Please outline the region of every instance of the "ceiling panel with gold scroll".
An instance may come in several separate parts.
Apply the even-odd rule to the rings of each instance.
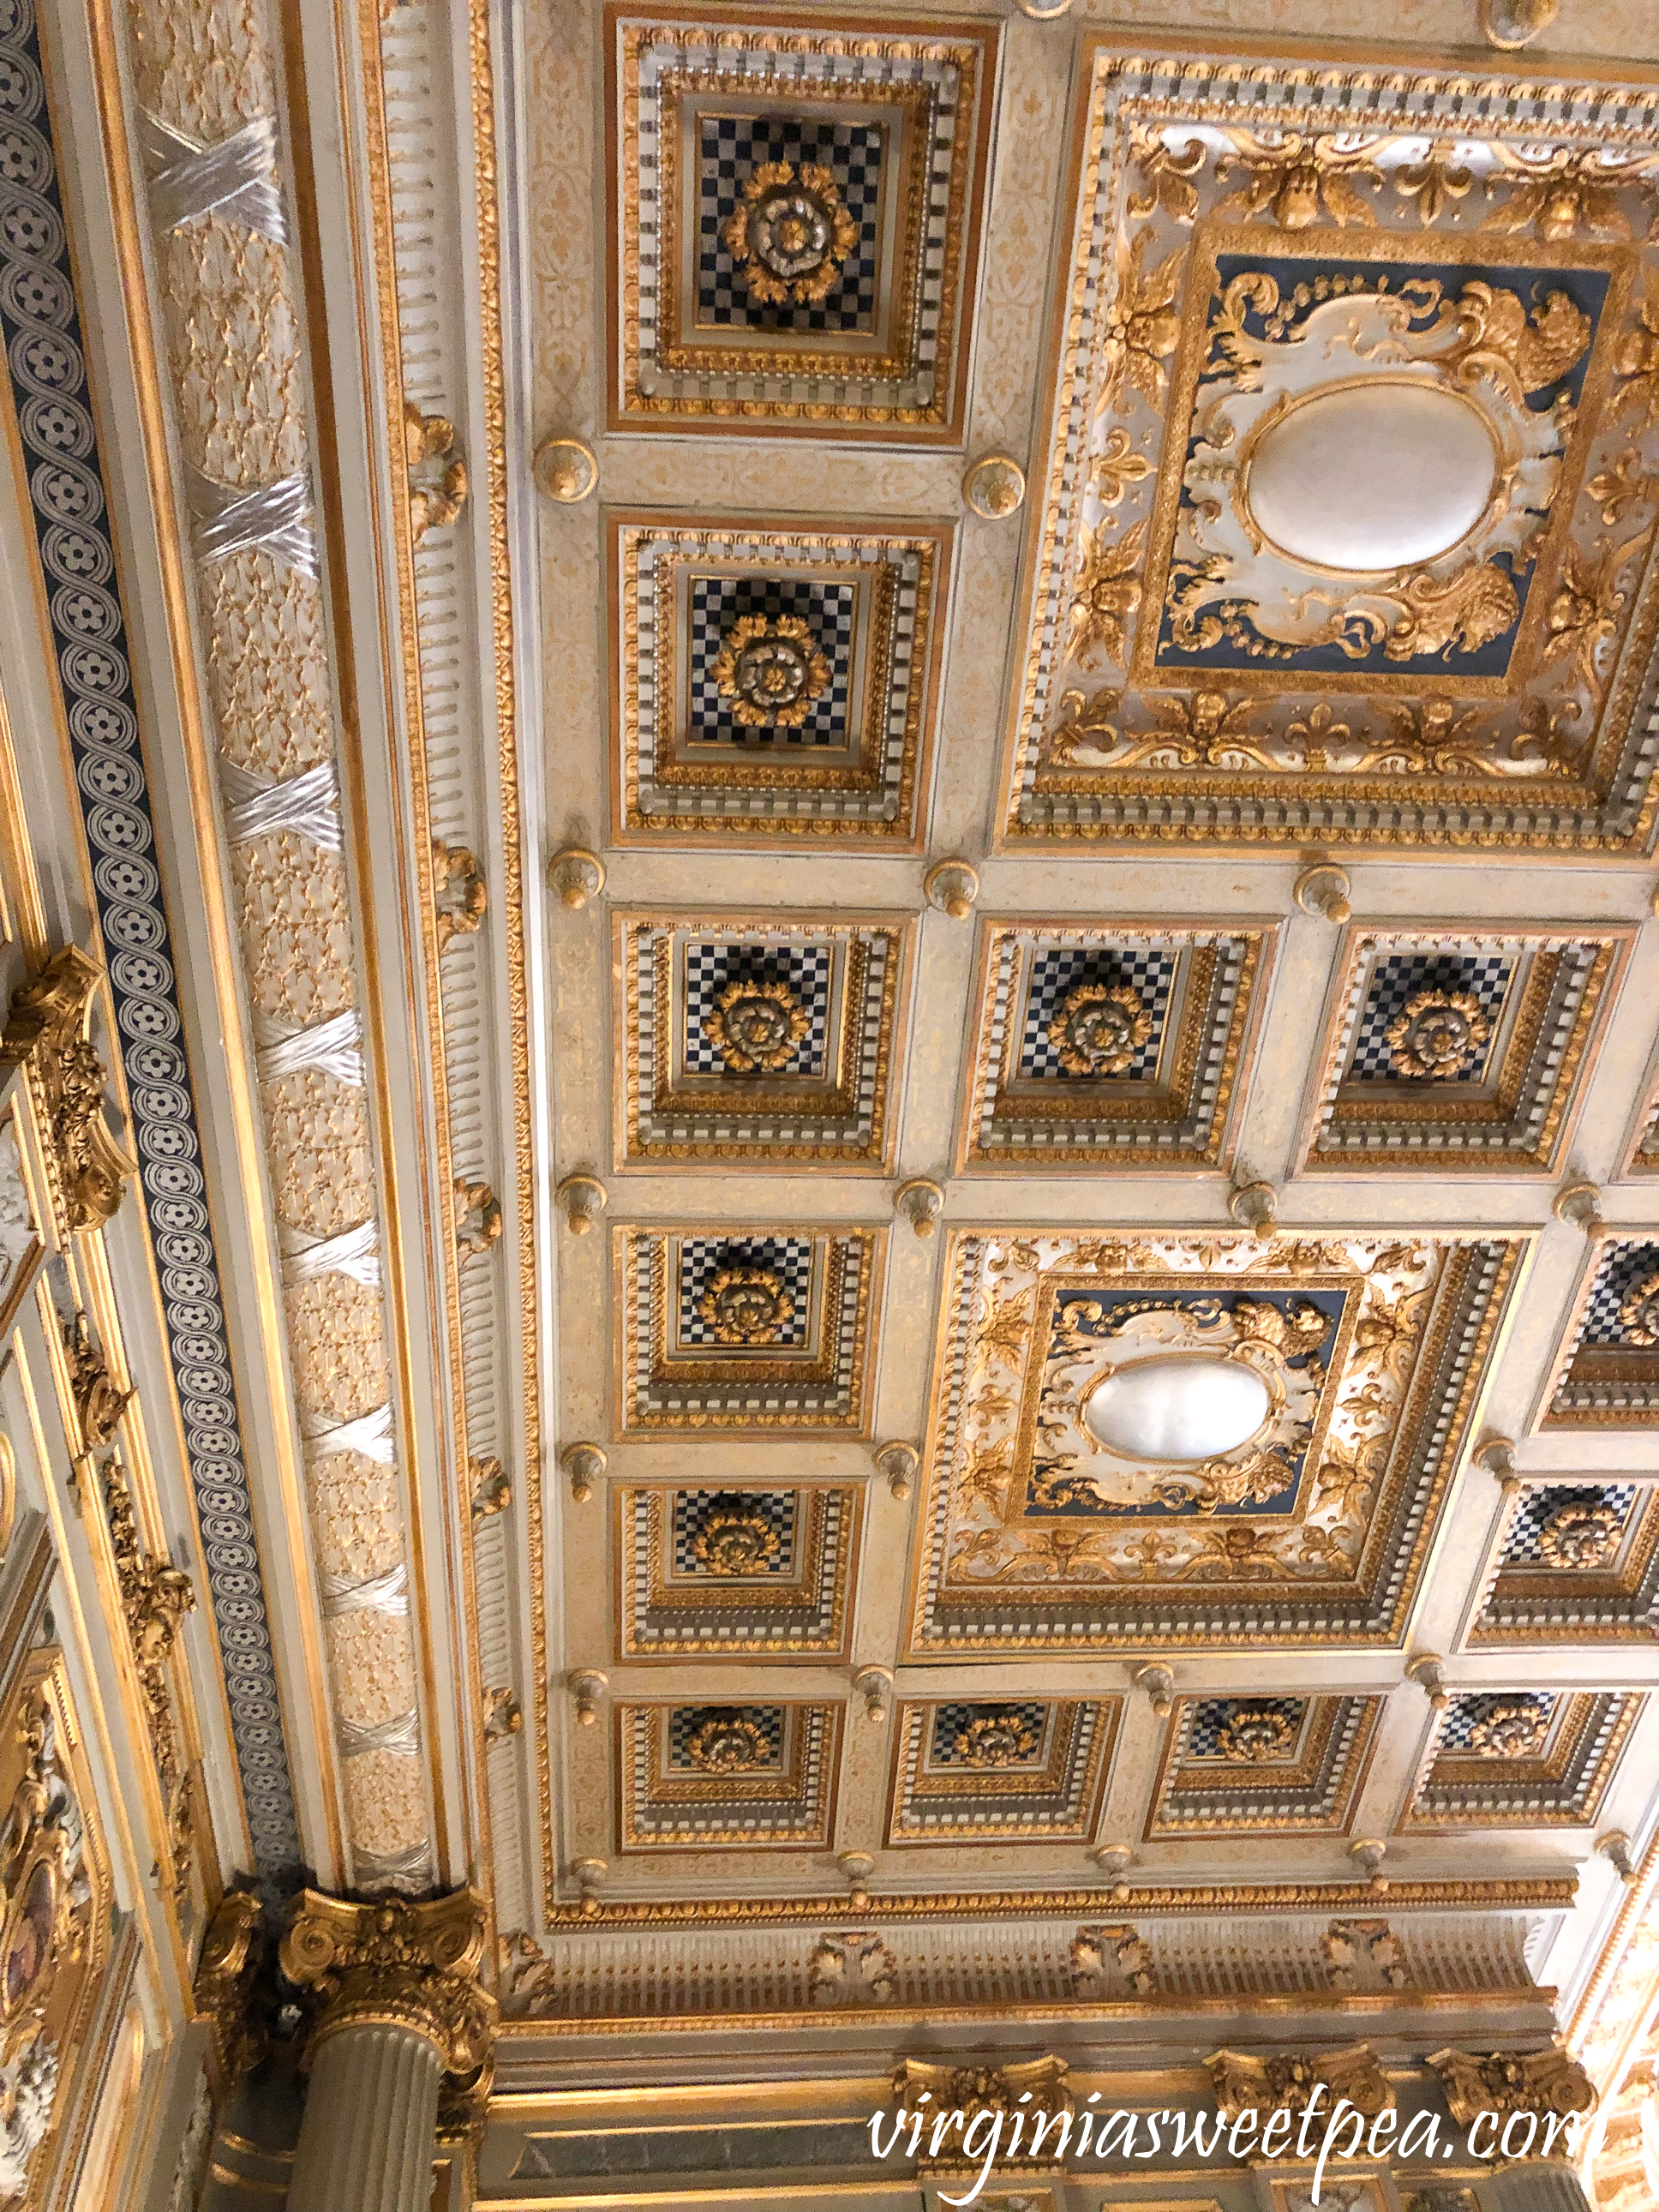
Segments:
[[[1119,835],[1640,848],[1648,817],[1650,658],[1659,599],[1649,575],[1659,502],[1659,178],[1652,125],[1613,93],[1567,103],[1557,88],[1212,58],[1096,54],[1092,58],[1045,487],[1035,507],[1031,606],[1003,830],[1007,840]]]
[[[954,1236],[941,1315],[934,1415],[908,1656],[1239,1644],[1387,1645],[1400,1639],[1458,1446],[1525,1240],[1496,1236],[1354,1236],[1270,1243],[1225,1237],[963,1233]],[[1164,1435],[1165,1405],[1200,1364],[1215,1433]]]

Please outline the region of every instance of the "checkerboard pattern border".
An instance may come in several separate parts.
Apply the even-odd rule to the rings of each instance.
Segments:
[[[713,1484],[690,1486],[654,1481],[627,1486],[618,1496],[619,1656],[635,1660],[785,1655],[833,1659],[845,1657],[848,1646],[862,1496],[857,1486],[815,1484],[786,1490]],[[738,1503],[762,1514],[782,1536],[778,1559],[767,1572],[753,1577],[720,1577],[686,1563],[699,1522],[716,1502]]]
[[[1179,1699],[1144,1832],[1148,1840],[1188,1836],[1199,1830],[1220,1833],[1347,1833],[1381,1723],[1383,1700],[1376,1696],[1287,1697],[1252,1695]],[[1296,1730],[1285,1756],[1261,1763],[1228,1761],[1218,1752],[1217,1732],[1231,1712],[1265,1709],[1284,1713]]]
[[[783,1069],[765,1072],[770,1079],[799,1077],[821,1079],[827,1074],[835,946],[833,941],[780,944],[762,939],[697,938],[683,945],[684,1000],[681,1052],[687,1074],[717,1077],[728,1073],[725,1057],[708,1036],[706,1024],[723,991],[732,982],[782,983],[807,1017],[809,1026]],[[658,1013],[653,995],[650,1011]]]
[[[1616,1316],[1628,1290],[1650,1273],[1659,1273],[1659,1237],[1603,1236],[1592,1249],[1571,1321],[1567,1328],[1543,1425],[1548,1429],[1659,1428],[1659,1347],[1632,1345]]]
[[[690,582],[687,742],[691,746],[758,745],[763,739],[775,750],[845,745],[848,743],[857,593],[852,585],[764,575],[696,575]],[[733,701],[721,693],[714,671],[723,644],[737,621],[750,617],[804,620],[830,671],[827,688],[809,706],[800,724],[745,726],[736,720]]]
[[[705,1431],[746,1426],[793,1432],[865,1433],[867,1368],[872,1353],[886,1232],[873,1229],[623,1228],[613,1231],[619,1307],[619,1400],[622,1429]],[[811,1309],[817,1316],[816,1339],[792,1354],[787,1346],[719,1350],[675,1346],[667,1327],[670,1308],[682,1296],[682,1282],[671,1279],[671,1255],[688,1242],[697,1249],[700,1266],[717,1249],[763,1249],[775,1243],[811,1245]]]
[[[902,1066],[902,1036],[915,924],[905,920],[785,923],[734,915],[702,918],[618,914],[616,952],[625,980],[617,1010],[624,1078],[617,1102],[617,1164],[703,1160],[749,1164],[832,1161],[853,1171],[886,1172],[895,1134],[891,1097]],[[727,978],[775,976],[793,988],[811,1024],[790,1066],[779,1070],[727,1071],[708,1039],[704,1024]]]
[[[1504,1532],[1500,1557],[1503,1566],[1534,1566],[1545,1571],[1553,1571],[1543,1555],[1540,1544],[1543,1528],[1557,1511],[1568,1505],[1607,1506],[1620,1516],[1622,1533],[1627,1531],[1639,1493],[1636,1485],[1612,1483],[1589,1485],[1569,1483],[1559,1485],[1528,1485],[1520,1492]],[[1583,1570],[1558,1571],[1577,1574]]]
[[[948,527],[925,535],[861,531],[857,533],[712,528],[698,523],[637,518],[617,522],[623,705],[619,825],[624,832],[683,841],[689,836],[817,835],[887,842],[915,837],[932,733],[929,673],[936,606],[943,602],[952,538]],[[683,617],[672,581],[676,567],[712,563],[763,588],[831,581],[838,570],[866,607],[849,642],[846,676],[848,704],[859,716],[848,750],[826,763],[823,745],[793,743],[781,732],[770,744],[726,750],[695,744],[690,730],[678,730],[674,667],[690,665],[691,640],[677,635]]]
[[[1304,1158],[1304,1168],[1420,1172],[1429,1166],[1517,1172],[1548,1171],[1559,1159],[1628,933],[1498,934],[1403,933],[1355,928],[1349,933],[1345,969]],[[1384,1030],[1416,988],[1468,988],[1491,1011],[1494,1031],[1481,1067],[1454,1081],[1403,1079],[1388,1073]]]
[[[685,1709],[671,1704],[627,1704],[617,1709],[619,1774],[618,1835],[621,1851],[738,1848],[826,1849],[830,1839],[843,1707],[839,1704],[783,1701],[772,1709],[780,1716],[781,1765],[720,1777],[696,1771],[659,1772],[666,1731]]]
[[[1093,1832],[1121,1713],[1121,1700],[1000,1701],[959,1698],[899,1704],[896,1715],[894,1759],[886,1841],[890,1848],[937,1844],[1085,1842]],[[942,1765],[932,1757],[941,1707],[969,1713],[1008,1711],[1014,1705],[1042,1716],[1043,1755],[1036,1761],[999,1769]]]
[[[1628,1738],[1646,1702],[1641,1692],[1459,1692],[1443,1709],[1424,1771],[1401,1825],[1404,1828],[1476,1828],[1492,1826],[1589,1826],[1595,1820]],[[1460,1748],[1480,1711],[1493,1704],[1547,1703],[1550,1711],[1550,1735],[1542,1754],[1513,1760],[1461,1756]]]
[[[774,332],[873,331],[876,319],[879,220],[887,130],[881,125],[851,125],[836,118],[715,113],[702,109],[698,115],[696,322],[741,332],[745,328]],[[808,164],[830,169],[846,211],[858,226],[858,238],[841,264],[837,282],[822,302],[769,304],[754,301],[721,234],[742,199],[744,185],[763,165],[783,163],[799,171]]]
[[[976,1049],[958,1144],[958,1170],[969,1173],[1055,1164],[1225,1168],[1230,1130],[1243,1088],[1245,1045],[1254,1006],[1265,983],[1273,934],[1270,929],[1220,932],[1200,927],[1146,930],[990,921],[984,926]],[[1064,996],[1060,964],[1069,958],[1120,969],[1150,988],[1155,1029],[1138,1068],[1126,1078],[1061,1079],[1033,1040],[1044,1003],[1040,987],[1052,976],[1051,996]],[[1160,1041],[1164,1075],[1154,1088],[1138,1088],[1158,1066]],[[1199,956],[1209,957],[1208,988],[1197,987]],[[1175,1037],[1160,1038],[1173,1020]]]
[[[1017,1070],[1021,1080],[1078,1080],[1121,1084],[1149,1079],[1156,1071],[1176,972],[1176,956],[1165,947],[1131,945],[1098,949],[1051,945],[1033,951]],[[1085,985],[1128,986],[1152,1019],[1152,1032],[1125,1069],[1111,1076],[1073,1076],[1064,1067],[1048,1032],[1063,1001],[1073,989]]]
[[[623,133],[611,158],[611,219],[621,238],[622,283],[635,307],[623,337],[614,404],[629,426],[672,430],[689,423],[720,427],[740,409],[746,431],[789,424],[818,435],[843,434],[847,425],[910,443],[952,433],[962,402],[985,166],[981,149],[997,63],[997,27],[964,23],[949,36],[861,35],[854,52],[812,26],[723,27],[718,53],[695,27],[623,16],[616,26]],[[684,253],[678,234],[683,221],[706,222],[700,188],[684,195],[681,172],[702,167],[702,113],[763,103],[776,126],[836,128],[850,106],[884,116],[883,200],[897,196],[887,239],[861,240],[848,269],[854,302],[879,329],[837,328],[827,301],[825,327],[792,308],[790,325],[767,327],[754,319],[696,330],[698,295],[708,283],[710,312],[721,312],[720,268],[705,270],[700,240]]]
[[[1519,1648],[1577,1644],[1638,1643],[1646,1645],[1659,1629],[1659,1488],[1648,1483],[1567,1479],[1529,1481],[1518,1492],[1498,1542],[1480,1613],[1470,1632],[1472,1644]],[[1540,1532],[1553,1513],[1566,1503],[1605,1503],[1623,1518],[1616,1553],[1604,1566],[1554,1566],[1543,1559],[1539,1544]]]
[[[1460,1082],[1480,1083],[1496,1047],[1505,1001],[1516,973],[1518,956],[1513,951],[1475,953],[1393,953],[1378,959],[1371,966],[1344,1079],[1347,1083],[1397,1082],[1439,1083],[1454,1078],[1406,1078],[1395,1066],[1386,1034],[1389,1025],[1419,992],[1462,994],[1474,997],[1492,1026],[1486,1043],[1468,1054],[1455,1079]]]

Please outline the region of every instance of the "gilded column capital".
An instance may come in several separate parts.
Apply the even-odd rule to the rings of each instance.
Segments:
[[[194,1981],[196,2012],[209,2022],[210,2056],[222,2092],[264,2058],[268,2046],[268,2033],[257,2008],[256,1990],[264,1958],[263,1909],[259,1899],[245,1892],[228,1892],[221,1900],[204,1938]]]
[[[1582,2065],[1562,2049],[1553,2047],[1530,2053],[1471,2053],[1449,2048],[1429,2055],[1427,2063],[1440,2078],[1449,2110],[1458,2126],[1469,2127],[1483,2112],[1504,2121],[1517,2114],[1558,2115],[1565,2118],[1589,2115],[1595,2108],[1598,2094]]]
[[[280,1948],[281,1970],[293,1984],[313,1989],[323,2002],[312,2045],[351,2026],[380,2023],[403,2027],[428,2039],[438,2050],[451,2091],[464,2091],[473,2099],[488,2093],[498,2009],[495,2000],[478,1982],[485,1936],[485,1903],[477,1891],[470,1887],[420,1904],[393,1898],[355,1903],[309,1890],[301,1893]]]

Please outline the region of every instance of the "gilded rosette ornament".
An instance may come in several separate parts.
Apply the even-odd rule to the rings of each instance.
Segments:
[[[103,1103],[107,1076],[90,1036],[96,993],[104,971],[85,954],[71,945],[56,954],[38,978],[14,994],[0,1047],[7,1062],[21,1066],[46,1169],[49,1204],[58,1235],[102,1226],[118,1209],[126,1178],[137,1171],[108,1127]]]
[[[280,1948],[280,1968],[292,1983],[315,1990],[323,2008],[313,2033],[313,2048],[327,2037],[356,2025],[386,2024],[402,2027],[428,2039],[438,2051],[450,2083],[475,2095],[492,2069],[497,2005],[478,1980],[485,1940],[485,1905],[480,1893],[467,1887],[425,1903],[352,1903],[310,1890],[303,1892]]]

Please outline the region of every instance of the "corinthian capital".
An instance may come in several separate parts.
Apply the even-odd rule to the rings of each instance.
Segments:
[[[301,1893],[280,1950],[280,1966],[291,1982],[314,1989],[323,2003],[313,2045],[353,2025],[399,2025],[428,2039],[438,2051],[452,2087],[476,2094],[488,2084],[497,2016],[496,2001],[478,1983],[485,1934],[484,1903],[478,1891],[467,1887],[421,1904],[392,1898],[357,1904],[308,1890]]]

